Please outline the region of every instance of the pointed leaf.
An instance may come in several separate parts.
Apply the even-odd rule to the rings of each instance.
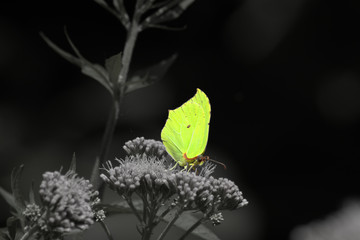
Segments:
[[[17,218],[13,216],[8,218],[6,223],[7,225],[8,232],[11,239],[15,239],[16,235],[17,229],[18,228],[20,223],[18,218]]]
[[[168,70],[175,60],[176,60],[177,56],[176,54],[175,54],[170,57],[144,70],[140,71],[139,71],[132,77],[130,79],[126,84],[126,93],[145,87],[146,87],[162,79]]]
[[[128,29],[130,25],[130,22],[128,14],[127,14],[123,0],[113,0],[113,4],[118,13],[118,17],[119,19],[126,29]]]
[[[25,202],[21,194],[20,184],[20,180],[22,173],[24,165],[20,165],[19,167],[14,168],[11,174],[11,183],[12,193],[14,197],[16,208],[15,208],[19,214],[20,213],[21,213],[24,208],[25,210]]]
[[[105,0],[94,0],[95,2],[102,6],[108,6]]]
[[[82,62],[83,65],[82,66],[81,71],[83,74],[88,76],[92,78],[100,83],[112,94],[113,94],[112,87],[111,89],[111,85],[108,81],[107,73],[105,69],[100,65],[98,64],[86,63]]]
[[[97,205],[100,209],[103,209],[106,213],[107,216],[118,214],[124,214],[133,213],[132,209],[130,207],[126,201],[120,201],[122,202],[118,202],[107,204],[102,203]],[[143,209],[143,202],[139,199],[132,200],[132,201],[135,208],[139,213],[142,213]]]
[[[40,33],[40,35],[44,40],[50,48],[51,48],[62,57],[71,63],[81,68],[81,72],[97,81],[105,87],[112,95],[112,91],[107,79],[107,73],[105,69],[101,66],[97,64],[93,64],[83,58],[78,58],[67,52],[61,49],[42,33]],[[78,50],[75,47],[76,51],[75,52],[81,56]],[[71,46],[74,47],[74,46],[71,41]]]
[[[143,24],[143,28],[150,27],[152,26],[150,25],[157,25],[160,23],[162,23],[173,20],[179,17],[195,0],[176,0],[174,1],[169,1],[167,4],[160,8],[151,15],[145,19]]]
[[[35,199],[34,188],[34,183],[32,180],[29,192],[29,200],[30,204],[34,204],[36,203]]]
[[[199,220],[189,212],[183,212],[181,215],[174,224],[177,227],[185,231],[186,231],[194,224]],[[194,235],[201,238],[201,239],[208,240],[220,240],[220,238],[218,237],[208,228],[205,225],[201,224],[191,232],[191,235]],[[171,221],[172,220],[172,216],[170,214],[166,214],[163,220],[167,222]]]
[[[71,171],[75,173],[76,173],[76,156],[74,151],[73,155],[72,160],[70,164],[69,171]]]
[[[71,63],[79,67],[81,67],[81,61],[77,58],[69,53],[65,51],[60,48],[55,44],[48,38],[47,39],[46,35],[41,32],[40,31],[40,35],[44,40],[50,48],[51,48],[57,53],[65,59]]]
[[[14,196],[1,187],[0,188],[0,194],[5,200],[12,208],[16,209],[16,205]]]
[[[82,73],[86,75],[91,77],[99,82],[112,93],[111,84],[109,83],[108,74],[106,70],[101,66],[100,65],[91,63],[91,62],[84,58],[80,52],[70,38],[66,28],[64,28],[64,32],[69,44],[75,53],[79,58],[81,63]]]
[[[92,172],[90,177],[90,181],[93,186],[95,190],[98,190],[101,184],[100,172],[99,170],[100,166],[100,162],[99,158],[96,158],[95,162],[93,166]]]
[[[105,66],[107,70],[109,77],[109,78],[112,83],[116,83],[118,80],[119,75],[122,67],[122,54],[121,52],[117,54],[112,56],[105,61]]]
[[[82,231],[78,233],[75,233],[67,234],[65,239],[68,240],[84,240],[84,232]]]

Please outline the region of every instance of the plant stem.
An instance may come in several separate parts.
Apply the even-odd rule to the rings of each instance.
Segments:
[[[205,218],[201,218],[191,226],[179,239],[180,240],[184,240],[185,238],[186,237],[196,228],[202,223],[203,223],[204,219]]]
[[[152,198],[150,201],[152,204],[148,206],[149,208],[149,214],[142,238],[144,240],[149,240],[152,234],[153,230],[156,225],[155,217],[156,217],[157,210],[156,205],[157,203],[153,197]]]
[[[159,236],[157,240],[162,240],[170,229],[171,227],[179,217],[183,211],[183,209],[179,209],[176,213],[176,215],[174,217],[167,225],[164,229]]]
[[[113,237],[109,229],[106,224],[102,221],[100,221],[100,224],[103,228],[109,240],[113,240]]]
[[[106,161],[108,153],[109,152],[114,133],[116,127],[119,114],[120,110],[120,104],[119,100],[114,98],[113,103],[113,104],[110,111],[102,141],[99,157],[99,159],[98,166],[94,167],[98,167],[100,166]],[[99,176],[96,176],[100,182],[98,192],[99,190],[99,198],[102,199],[105,188],[104,182],[101,180]]]
[[[146,225],[142,234],[142,240],[149,240],[151,236],[152,232],[153,227],[152,229],[152,227],[147,225],[147,227]]]
[[[127,37],[122,57],[122,66],[118,79],[118,83],[121,87],[120,92],[120,97],[122,97],[124,93],[125,88],[125,84],[127,80],[128,76],[129,69],[136,41],[140,30],[137,20],[134,18],[130,26],[130,28],[127,34]]]
[[[109,152],[113,136],[113,134],[115,130],[119,114],[120,109],[120,105],[118,100],[114,99],[112,107],[110,111],[102,141],[101,149],[99,154],[100,164],[104,163],[107,157],[108,153]]]
[[[99,167],[106,161],[108,153],[110,149],[113,137],[119,116],[120,108],[121,103],[125,94],[125,84],[127,80],[131,61],[133,52],[139,31],[137,20],[133,20],[129,30],[128,29],[127,38],[122,57],[122,67],[118,78],[118,82],[114,84],[114,92],[113,105],[111,109],[105,129],[101,146],[99,157]],[[101,200],[103,195],[104,189],[104,184],[99,177],[101,182],[99,188],[99,197]]]
[[[141,217],[139,213],[133,204],[131,197],[127,198],[125,198],[125,199],[132,210],[142,225],[144,225],[144,221]]]

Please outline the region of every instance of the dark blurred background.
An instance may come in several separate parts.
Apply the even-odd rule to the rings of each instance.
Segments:
[[[288,239],[291,230],[297,226],[322,217],[337,209],[345,199],[360,197],[359,170],[356,163],[359,159],[360,81],[360,39],[359,35],[360,1],[291,0],[251,0],[235,1],[197,0],[179,19],[168,24],[174,27],[187,27],[182,31],[147,30],[140,35],[133,59],[133,70],[153,64],[178,52],[178,58],[162,81],[132,93],[126,97],[109,159],[124,157],[123,142],[139,136],[160,140],[160,132],[167,118],[167,110],[177,107],[194,95],[197,87],[206,92],[212,105],[212,115],[207,155],[226,164],[228,169],[217,168],[216,176],[228,177],[237,183],[250,203],[247,207],[225,214],[225,222],[213,230],[223,239],[244,239],[249,240]],[[81,53],[91,61],[103,64],[104,59],[122,50],[125,32],[117,20],[91,0],[35,1],[13,0],[0,5],[0,185],[9,191],[10,170],[24,162],[23,188],[25,194],[32,179],[38,187],[43,172],[56,170],[69,165],[73,152],[77,154],[79,174],[88,178],[93,161],[98,153],[110,102],[110,95],[101,85],[80,73],[79,69],[67,62],[51,50],[39,36],[40,30],[65,50],[70,51],[63,32],[64,24]],[[9,206],[0,198],[2,227],[9,215]],[[133,232],[137,234],[134,226],[128,226]]]

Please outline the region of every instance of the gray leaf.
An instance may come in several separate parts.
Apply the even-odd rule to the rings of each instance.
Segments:
[[[125,92],[128,93],[141,88],[146,87],[162,79],[166,73],[177,57],[176,53],[170,57],[154,65],[149,67],[144,70],[139,71],[133,75],[127,83],[126,82],[126,87]]]
[[[5,200],[12,208],[16,209],[16,206],[14,196],[1,187],[0,188],[0,194]]]
[[[192,225],[198,221],[198,219],[189,212],[183,212],[181,215],[174,224],[177,227],[185,231],[187,231]],[[205,225],[201,224],[191,232],[191,234],[206,240],[220,240],[220,238],[218,237],[208,228]],[[164,221],[168,222],[172,220],[172,216],[168,214],[164,217]]]
[[[32,204],[36,203],[35,202],[34,186],[34,183],[32,180],[29,192],[29,202]]]
[[[90,177],[90,181],[94,188],[94,189],[98,190],[101,184],[100,172],[99,169],[100,165],[100,161],[97,157],[93,166],[92,172]]]
[[[20,165],[19,167],[14,168],[11,174],[11,185],[12,193],[13,195],[17,212],[20,213],[25,209],[25,202],[21,194],[20,184],[20,180],[22,173],[24,165]]]
[[[109,215],[120,214],[124,214],[133,213],[132,209],[131,209],[126,201],[122,201],[120,202],[119,202],[107,204],[102,203],[97,205],[97,206],[105,211],[107,216]],[[136,210],[140,213],[143,211],[143,204],[141,200],[137,199],[131,201],[133,201],[133,204]]]
[[[109,78],[112,83],[116,83],[118,80],[119,75],[122,67],[122,54],[121,52],[108,58],[105,62],[105,66],[107,70],[109,77]]]
[[[65,31],[68,40],[75,53],[79,56],[77,57],[76,57],[69,53],[63,50],[55,44],[48,38],[42,33],[40,33],[40,35],[48,45],[51,48],[57,53],[65,59],[71,63],[81,68],[81,72],[85,75],[86,75],[94,79],[104,86],[112,95],[112,90],[111,85],[108,80],[107,73],[105,69],[101,66],[97,64],[94,64],[90,62],[84,58],[82,56],[75,46],[74,45]]]
[[[173,0],[175,1],[170,1],[164,6],[160,8],[151,15],[144,20],[143,26],[144,28],[149,27],[153,25],[157,25],[161,23],[173,20],[177,18],[182,15],[182,13],[196,0]]]
[[[72,160],[69,167],[69,171],[71,171],[75,173],[76,171],[76,156],[74,151],[73,155]]]

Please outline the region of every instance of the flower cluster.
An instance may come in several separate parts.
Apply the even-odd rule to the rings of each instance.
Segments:
[[[234,183],[226,178],[222,178],[216,179],[211,176],[209,178],[183,171],[175,173],[175,182],[177,191],[176,193],[179,197],[180,202],[186,203],[186,208],[191,209],[199,209],[207,215],[210,216],[216,213],[220,210],[233,210],[237,208],[245,206],[247,204],[247,200],[243,198],[242,193]]]
[[[113,190],[123,197],[128,198],[135,192],[143,199],[147,199],[149,195],[158,197],[154,200],[161,205],[174,196],[178,206],[184,210],[199,210],[203,212],[205,216],[212,220],[214,224],[219,224],[222,219],[221,214],[219,216],[219,210],[232,210],[246,205],[247,201],[243,198],[242,193],[234,183],[226,178],[214,178],[208,173],[214,170],[214,166],[208,166],[206,171],[200,171],[199,176],[194,172],[171,170],[165,163],[165,158],[160,158],[150,154],[155,152],[159,153],[164,148],[161,143],[153,140],[146,140],[143,138],[137,138],[134,140],[130,141],[125,144],[124,148],[130,156],[128,156],[123,160],[118,160],[119,165],[114,167],[108,161],[105,174],[100,174],[103,181]]]
[[[125,158],[125,160],[118,160],[120,166],[113,167],[109,161],[107,164],[108,165],[106,169],[107,175],[101,174],[100,176],[109,187],[120,195],[127,197],[131,197],[132,193],[137,192],[141,194],[145,194],[149,192],[156,192],[156,196],[165,197],[172,194],[174,190],[167,178],[167,176],[171,171],[166,169],[163,161],[155,157],[148,157],[145,155],[139,155],[135,156],[130,156]]]
[[[28,204],[22,214],[30,221],[31,226],[37,225],[40,230],[40,234],[52,239],[61,239],[62,235],[70,232],[88,229],[94,222],[96,215],[93,208],[98,192],[93,190],[89,181],[79,177],[74,173],[71,170],[64,175],[58,171],[53,172],[47,172],[43,174],[43,180],[41,183],[39,193],[42,204],[42,208],[35,204]]]
[[[216,213],[210,216],[209,219],[210,220],[211,220],[214,226],[219,225],[224,219],[221,212],[217,213]]]
[[[127,153],[129,155],[134,155],[132,156],[145,154],[148,156],[155,156],[159,158],[161,158],[167,156],[167,153],[164,145],[159,141],[154,140],[150,139],[146,139],[143,137],[138,137],[136,138],[125,143],[124,147],[123,148]]]
[[[33,203],[29,204],[27,204],[25,209],[22,213],[26,218],[28,220],[31,222],[37,222],[38,220],[41,216],[41,209],[37,204]]]

